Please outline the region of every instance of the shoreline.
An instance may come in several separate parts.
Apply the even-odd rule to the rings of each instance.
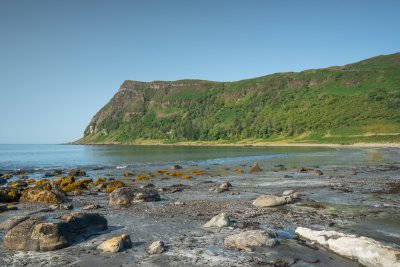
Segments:
[[[135,146],[133,145],[142,146],[200,146],[223,147],[227,146],[236,147],[316,147],[339,148],[400,148],[400,143],[366,143],[344,144],[335,144],[323,143],[319,144],[313,143],[273,143],[265,142],[243,143],[224,143],[210,142],[206,141],[204,142],[194,141],[171,143],[165,143],[158,141],[148,140],[150,141],[139,141],[131,143],[106,142],[98,143],[79,143],[75,142],[67,143],[65,144],[74,145],[118,145]]]

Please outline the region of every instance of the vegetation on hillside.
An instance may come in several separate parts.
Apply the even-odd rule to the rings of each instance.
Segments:
[[[189,141],[242,142],[263,141],[271,142],[322,143],[400,142],[400,53],[391,55],[380,56],[345,66],[303,71],[298,73],[278,73],[257,78],[233,82],[218,82],[195,80],[186,80],[170,82],[154,82],[148,83],[125,81],[117,93],[106,106],[96,114],[85,131],[84,136],[78,143],[133,143],[137,140],[161,140],[166,143]]]

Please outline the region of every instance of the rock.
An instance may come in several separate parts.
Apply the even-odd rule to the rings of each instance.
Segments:
[[[104,252],[108,252],[113,253],[120,252],[124,251],[124,250],[132,247],[132,243],[129,235],[125,234],[122,235],[117,237],[115,237],[110,239],[103,242],[102,244],[98,246],[98,249]]]
[[[21,196],[21,190],[14,188],[10,188],[6,187],[4,188],[0,188],[0,202],[14,202],[19,201],[19,200]]]
[[[173,170],[182,169],[182,166],[178,165],[173,165],[173,167],[172,165],[170,169]]]
[[[131,187],[123,187],[115,190],[110,194],[109,201],[110,205],[126,206],[132,204],[140,202],[146,202],[157,201],[161,200],[161,199],[159,195],[155,190],[147,189],[142,189]]]
[[[91,210],[100,208],[101,206],[97,204],[90,204],[81,208],[83,209],[81,210]]]
[[[317,231],[302,227],[298,227],[295,232],[302,238],[311,241],[313,241],[322,246],[342,256],[358,261],[361,265],[369,267],[374,267],[378,266],[383,267],[387,266],[394,267],[400,267],[400,259],[399,261],[400,249],[386,246],[376,240],[362,236],[358,237],[356,235],[346,234],[334,231]]]
[[[254,163],[250,168],[249,172],[252,173],[257,172],[261,172],[262,170],[258,164],[259,163]]]
[[[160,254],[164,252],[165,250],[165,246],[163,242],[161,241],[156,241],[154,242],[149,246],[148,250],[147,250],[149,254]]]
[[[82,169],[73,169],[69,171],[68,175],[71,176],[86,176],[86,171]]]
[[[50,177],[57,176],[62,174],[62,170],[60,169],[56,169],[58,170],[54,170],[51,172],[46,172],[44,176],[46,177]]]
[[[291,195],[292,194],[296,192],[293,190],[286,190],[284,191],[283,191],[282,195],[285,196]]]
[[[54,204],[50,206],[49,205],[49,209],[56,210],[72,210],[74,208],[72,204]]]
[[[141,186],[140,188],[144,189],[149,188],[154,188],[155,186],[155,185],[151,183],[147,183],[147,184]]]
[[[59,192],[54,190],[47,190],[31,188],[30,189],[24,190],[22,193],[20,200],[22,202],[37,202],[50,203],[54,203],[58,204],[63,203],[67,201],[67,198]]]
[[[7,180],[3,178],[0,178],[0,185],[7,183]]]
[[[29,185],[23,180],[16,180],[11,182],[10,181],[9,186],[14,187],[26,187]]]
[[[70,213],[72,214],[67,214],[57,219],[47,219],[39,217],[34,217],[24,220],[17,224],[8,231],[4,238],[4,246],[12,250],[37,251],[50,251],[64,248],[97,232],[107,229],[107,220],[102,216],[98,214]]]
[[[221,213],[221,214],[214,216],[210,221],[203,225],[203,227],[207,228],[212,227],[220,227],[218,228],[229,226],[231,223],[226,213]]]
[[[289,175],[284,175],[284,178],[293,178],[293,176]]]
[[[221,188],[228,188],[233,186],[228,182],[225,182],[221,184],[220,187]]]
[[[226,237],[224,241],[224,246],[229,249],[235,249],[247,251],[252,251],[255,247],[268,246],[272,247],[277,244],[277,240],[269,237],[265,230],[250,230]]]
[[[0,222],[0,230],[5,230],[7,231],[23,221],[28,219],[31,217],[27,216],[16,216],[12,218],[2,222],[1,224]]]
[[[7,211],[13,210],[17,210],[19,208],[15,206],[10,207],[6,205],[0,205],[0,213]]]
[[[255,199],[252,204],[256,207],[270,207],[282,205],[292,203],[299,197],[299,194],[296,192],[293,193],[288,195],[281,196],[269,195],[262,195]]]
[[[322,176],[324,173],[320,170],[315,170],[314,174],[317,176]]]

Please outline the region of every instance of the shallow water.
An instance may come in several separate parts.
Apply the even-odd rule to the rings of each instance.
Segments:
[[[194,163],[204,165],[220,164],[229,165],[245,164],[256,161],[271,166],[283,163],[289,167],[320,165],[351,165],[371,161],[371,155],[375,157],[380,154],[370,149],[345,149],[306,147],[240,147],[186,146],[133,146],[111,145],[92,145],[88,146],[76,145],[0,145],[0,169],[43,169],[104,166],[118,166],[122,168],[129,166],[154,166],[173,163]],[[389,160],[382,156],[379,161]]]

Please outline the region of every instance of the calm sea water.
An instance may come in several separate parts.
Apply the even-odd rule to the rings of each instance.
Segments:
[[[0,169],[6,170],[15,169],[44,169],[105,166],[110,167],[141,166],[156,166],[174,163],[216,164],[235,165],[245,164],[256,161],[268,165],[284,164],[293,167],[313,165],[349,165],[362,163],[368,161],[371,157],[380,157],[380,161],[385,159],[377,151],[369,149],[353,149],[345,148],[341,149],[329,148],[301,147],[215,147],[207,146],[203,147],[197,146],[132,146],[110,145],[92,145],[88,146],[76,145],[0,145]]]

